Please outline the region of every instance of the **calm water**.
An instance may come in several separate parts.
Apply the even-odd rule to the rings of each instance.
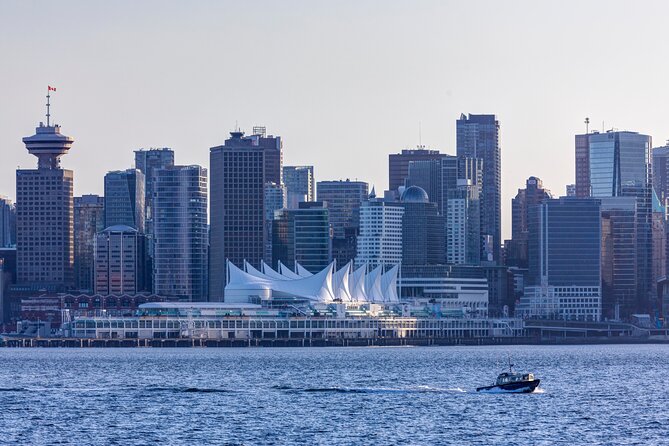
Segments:
[[[669,444],[669,346],[524,346],[514,347],[230,349],[0,349],[0,444],[298,444],[379,444],[578,445]],[[542,393],[521,395],[475,393],[474,388],[494,380],[510,351],[518,369],[533,371],[543,380]]]

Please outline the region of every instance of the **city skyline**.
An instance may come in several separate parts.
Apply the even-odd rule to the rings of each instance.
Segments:
[[[44,90],[48,83],[59,88],[52,98],[53,119],[78,140],[63,166],[76,172],[75,195],[102,194],[104,173],[132,167],[133,151],[141,147],[174,147],[182,164],[208,165],[208,148],[221,144],[236,124],[248,133],[255,124],[284,138],[285,165],[315,165],[315,180],[359,179],[382,191],[387,183],[387,155],[420,144],[455,155],[455,121],[461,113],[495,113],[500,120],[502,160],[502,239],[510,238],[510,200],[529,175],[542,178],[546,187],[561,196],[565,185],[574,182],[573,137],[585,131],[584,117],[590,117],[592,129],[616,127],[653,136],[658,147],[669,135],[660,113],[653,113],[653,104],[667,101],[659,66],[622,64],[618,55],[635,49],[637,57],[654,63],[661,50],[661,18],[668,7],[661,3],[648,3],[645,12],[628,12],[622,3],[589,3],[561,7],[520,2],[510,5],[480,4],[476,14],[460,4],[421,2],[419,8],[393,2],[380,12],[371,3],[310,6],[224,3],[190,8],[175,3],[127,5],[136,17],[121,24],[123,7],[86,7],[84,3],[67,2],[35,9],[21,3],[0,4],[2,32],[19,34],[28,19],[35,30],[18,40],[4,39],[0,45],[6,64],[0,80],[11,87],[4,95],[13,108],[0,108],[1,140],[5,162],[0,173],[0,192],[16,201],[12,170],[32,165],[19,140],[43,118]],[[496,44],[482,62],[457,44],[465,35],[471,47],[485,47],[493,36]],[[65,31],[54,33],[48,25],[75,14],[77,19]],[[248,69],[233,73],[225,69],[227,61],[247,57]],[[259,32],[250,40],[228,39],[246,26]],[[316,26],[323,30],[315,42],[306,42],[298,37]],[[210,42],[221,57],[190,50]],[[625,19],[626,26],[615,33],[607,32],[610,23]],[[360,164],[346,165],[344,159],[360,155]],[[123,134],[123,139],[99,138],[112,132]],[[150,14],[157,14],[149,27],[141,19]],[[518,20],[512,30],[504,20],[512,16]],[[546,24],[541,20],[548,14],[557,19]],[[254,21],[241,21],[235,18],[253,15]],[[346,34],[337,26],[346,19]],[[196,33],[193,28],[210,29],[207,33]],[[493,63],[495,70],[480,69]],[[334,53],[337,63],[327,60]]]

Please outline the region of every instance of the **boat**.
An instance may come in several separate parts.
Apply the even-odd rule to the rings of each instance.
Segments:
[[[496,391],[514,393],[531,393],[540,385],[540,379],[536,379],[532,373],[516,373],[513,369],[513,365],[509,358],[509,371],[499,374],[495,383],[489,386],[477,387],[476,392],[485,391]]]

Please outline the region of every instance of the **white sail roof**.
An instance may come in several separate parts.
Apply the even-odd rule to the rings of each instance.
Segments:
[[[306,278],[304,277],[309,277],[313,274],[300,265],[298,262],[295,262],[296,268],[296,273],[301,277]]]
[[[262,272],[254,267],[248,262],[245,259],[244,264],[244,269],[246,273],[252,276],[257,277],[263,279],[271,279],[270,277],[266,275]]]
[[[391,269],[381,276],[381,288],[385,302],[399,302],[399,298],[397,292],[397,278],[399,269],[399,265],[394,265]]]
[[[340,300],[344,302],[351,302],[351,297],[349,289],[349,283],[350,261],[342,268],[333,274],[333,287],[335,298]]]
[[[330,264],[327,268],[318,273],[306,278],[290,280],[282,279],[274,279],[267,276],[261,277],[250,272],[245,272],[230,262],[228,262],[228,268],[229,282],[225,288],[226,300],[229,294],[237,299],[244,296],[249,298],[254,296],[275,297],[294,297],[306,299],[317,302],[330,302],[335,299],[332,285],[332,279],[334,264]],[[249,271],[261,274],[252,265]]]
[[[353,302],[365,302],[368,300],[367,298],[365,286],[366,265],[363,265],[349,275],[349,293]]]
[[[303,278],[294,272],[280,261],[278,262],[279,266],[279,271],[283,276],[288,278],[291,279],[298,279]]]
[[[365,277],[365,286],[367,297],[370,302],[378,303],[382,303],[384,300],[383,292],[381,287],[381,283],[382,265],[379,265],[373,270]]]
[[[281,280],[289,280],[288,278],[273,269],[263,261],[261,261],[261,265],[263,273],[267,276],[274,279]]]

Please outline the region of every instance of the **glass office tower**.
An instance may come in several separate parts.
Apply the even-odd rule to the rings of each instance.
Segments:
[[[651,136],[627,131],[610,131],[605,133],[595,133],[589,135],[590,184],[592,197],[602,198],[607,197],[634,197],[636,201],[637,280],[636,305],[628,310],[635,312],[649,312],[654,294],[652,259],[652,177],[650,152],[652,144]]]
[[[106,174],[104,180],[104,203],[105,227],[120,225],[129,226],[136,229],[142,234],[145,229],[145,194],[144,190],[145,182],[144,175],[139,169],[128,169],[124,171],[113,171]]]
[[[482,238],[491,237],[492,241],[491,251],[493,262],[500,262],[501,248],[501,150],[499,138],[500,125],[495,115],[461,115],[456,124],[457,157],[478,158],[483,161],[483,166],[481,194],[481,226]]]
[[[601,316],[601,234],[600,199],[562,197],[558,199],[547,199],[531,208],[528,215],[529,241],[528,245],[529,267],[524,295],[516,309],[519,314],[524,316],[579,320],[599,320]]]
[[[192,301],[207,301],[208,251],[207,205],[207,170],[197,165],[189,166],[172,166],[156,170],[154,177],[154,240],[155,255],[153,265],[153,289],[156,294],[175,297],[181,300]]]

